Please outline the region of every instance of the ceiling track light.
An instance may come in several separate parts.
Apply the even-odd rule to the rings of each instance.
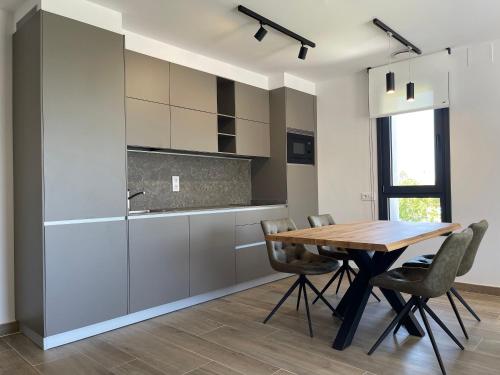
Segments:
[[[392,57],[391,52],[391,42],[392,34],[391,32],[387,32],[389,43],[389,54],[388,71],[386,74],[386,93],[391,94],[395,92],[395,73],[390,70],[391,66],[391,61]]]
[[[304,60],[305,60],[308,50],[308,48],[302,44],[299,51],[298,58]]]
[[[260,22],[260,28],[254,36],[258,41],[262,41],[266,34],[267,34],[267,30],[263,27],[264,25],[272,28],[296,40],[301,43],[301,45],[298,57],[300,59],[305,60],[308,50],[307,46],[314,48],[317,47],[315,43],[270,20],[251,10],[241,5],[239,5],[237,9],[240,12]]]
[[[262,26],[264,26],[262,22],[260,22],[260,27],[257,32],[256,32],[254,36],[259,42],[263,40],[263,39],[266,35],[267,34],[267,30]]]

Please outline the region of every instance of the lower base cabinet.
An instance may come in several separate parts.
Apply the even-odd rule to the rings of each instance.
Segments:
[[[268,256],[267,249],[265,244],[259,244],[261,245],[252,246],[236,249],[236,279],[237,283],[245,282],[270,275],[277,273],[272,268]]]
[[[136,312],[185,298],[189,296],[189,227],[188,216],[173,216],[175,217],[151,218],[135,220],[129,220],[129,246],[130,268],[130,312]]]
[[[127,234],[125,221],[89,223],[45,226],[45,309],[46,313],[45,324],[45,337],[79,328],[118,317],[127,314]]]
[[[235,272],[235,256],[234,252],[235,238],[235,212],[228,213],[206,214],[194,215],[190,216],[190,295],[193,296],[234,285],[236,281]]]

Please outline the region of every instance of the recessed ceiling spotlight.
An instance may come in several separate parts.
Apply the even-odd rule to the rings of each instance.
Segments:
[[[262,21],[260,24],[260,28],[258,30],[255,34],[254,36],[259,42],[263,40],[267,33],[267,31],[263,26]]]

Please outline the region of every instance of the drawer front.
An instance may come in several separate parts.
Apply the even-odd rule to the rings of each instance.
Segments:
[[[254,210],[242,211],[236,213],[236,225],[260,224],[261,220],[272,220],[286,218],[288,217],[288,207],[277,207],[275,208],[270,208]]]
[[[255,223],[257,224],[253,224],[238,226],[236,226],[236,230],[235,234],[236,238],[236,246],[244,245],[248,244],[252,244],[265,241],[262,229],[260,223]]]
[[[256,279],[276,273],[272,268],[269,261],[266,246],[264,245],[259,245],[236,250],[236,277],[237,283],[240,283]]]

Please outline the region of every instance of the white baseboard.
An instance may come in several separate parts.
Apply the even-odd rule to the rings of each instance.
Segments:
[[[278,273],[268,276],[222,289],[167,304],[127,315],[91,325],[70,331],[46,337],[42,337],[27,327],[21,324],[20,330],[36,344],[45,350],[49,349],[87,338],[102,333],[162,315],[171,312],[212,300],[261,285],[292,276],[289,274]]]

